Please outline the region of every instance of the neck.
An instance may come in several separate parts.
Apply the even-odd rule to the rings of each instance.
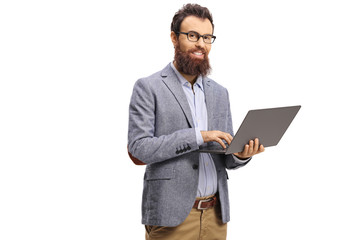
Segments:
[[[174,61],[174,65],[175,67],[184,78],[192,85],[194,84],[198,76],[196,75],[190,75],[186,74],[179,70],[179,69],[177,65],[176,61]]]

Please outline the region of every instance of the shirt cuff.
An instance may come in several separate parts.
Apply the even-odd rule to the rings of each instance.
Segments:
[[[236,162],[244,164],[245,163],[249,162],[252,158],[252,157],[245,159],[240,159],[236,156],[233,154],[233,157]]]
[[[204,142],[204,141],[199,128],[195,128],[196,136],[197,145],[200,146],[205,143]]]

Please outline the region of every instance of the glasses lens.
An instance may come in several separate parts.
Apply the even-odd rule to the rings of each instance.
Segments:
[[[212,43],[214,39],[212,35],[204,35],[203,38],[205,43]]]
[[[197,32],[193,32],[191,30],[188,34],[188,40],[190,41],[194,41],[194,42],[198,41],[199,37],[199,34]]]

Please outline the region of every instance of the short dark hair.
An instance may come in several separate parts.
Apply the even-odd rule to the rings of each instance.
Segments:
[[[178,35],[182,21],[188,16],[194,16],[202,19],[206,19],[207,18],[211,22],[213,30],[214,32],[214,27],[213,20],[212,16],[209,10],[205,7],[203,7],[197,4],[186,4],[181,9],[176,12],[173,18],[171,25],[171,31],[175,32]]]

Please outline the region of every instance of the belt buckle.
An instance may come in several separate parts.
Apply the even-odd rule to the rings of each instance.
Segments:
[[[205,210],[208,208],[202,208],[201,205],[203,202],[209,202],[213,200],[213,198],[209,198],[211,199],[199,200],[199,201],[197,209],[200,210]]]

